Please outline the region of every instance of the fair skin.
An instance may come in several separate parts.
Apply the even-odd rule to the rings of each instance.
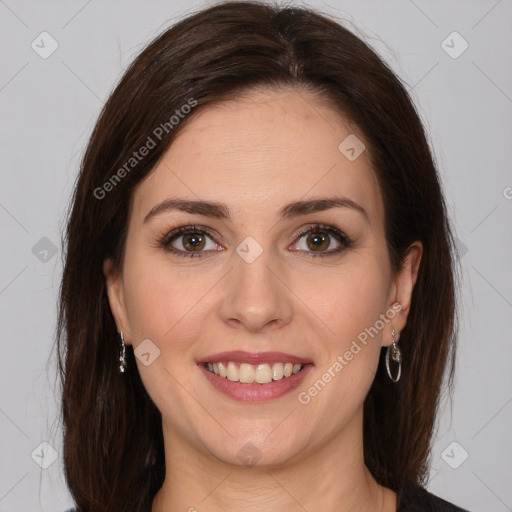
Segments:
[[[399,333],[405,326],[422,251],[421,242],[412,243],[400,274],[392,275],[384,236],[384,206],[378,185],[370,167],[368,150],[351,162],[337,147],[352,132],[364,141],[363,135],[317,96],[307,91],[260,91],[197,111],[156,166],[133,193],[123,269],[117,272],[108,259],[104,266],[110,304],[117,326],[134,349],[148,338],[161,352],[147,367],[137,358],[137,368],[146,389],[162,415],[166,463],[166,480],[153,501],[152,512],[197,511],[260,512],[270,510],[305,511],[396,511],[396,493],[376,483],[363,461],[362,406],[376,373],[381,347],[391,345],[392,329]],[[201,372],[196,361],[207,355],[230,350],[286,352],[310,360],[314,365],[299,388],[267,402],[240,402],[219,392]],[[347,351],[360,334],[394,306],[402,306],[358,352],[307,405],[297,400]],[[203,235],[202,257],[179,257],[158,246],[159,235],[189,224],[210,229],[214,236]],[[227,205],[232,218],[223,219],[175,210],[162,211],[143,222],[152,207],[169,198],[213,201]],[[336,196],[348,198],[365,209],[367,217],[352,207],[339,207],[282,219],[278,210],[288,203]],[[302,236],[298,230],[319,223],[339,229],[355,242],[345,249],[335,237],[317,228]],[[261,254],[249,264],[235,249],[249,236],[263,248]],[[248,442],[256,447],[259,459],[254,466],[245,465],[237,454]],[[183,233],[167,245],[190,254],[195,249]],[[327,236],[327,243],[315,251],[314,234]],[[341,252],[318,256],[340,247]]]

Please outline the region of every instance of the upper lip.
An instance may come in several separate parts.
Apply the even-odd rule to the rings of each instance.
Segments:
[[[247,363],[253,365],[268,363],[274,363],[278,362],[298,364],[305,364],[313,362],[306,358],[292,355],[281,352],[264,352],[254,353],[243,351],[229,351],[214,354],[201,358],[198,362],[198,364],[210,362],[210,363],[219,362],[234,362]]]

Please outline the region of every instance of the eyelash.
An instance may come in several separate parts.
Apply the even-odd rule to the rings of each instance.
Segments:
[[[205,257],[202,251],[195,252],[183,251],[168,245],[176,238],[189,233],[197,233],[202,235],[206,235],[214,241],[214,236],[206,227],[191,225],[181,227],[170,231],[166,230],[160,235],[158,245],[168,252],[181,257]],[[355,243],[350,237],[335,227],[323,224],[310,225],[299,232],[296,237],[298,241],[306,234],[317,231],[326,233],[334,237],[340,243],[340,247],[326,252],[305,251],[308,256],[313,258],[331,256],[339,253],[345,249],[350,247]]]

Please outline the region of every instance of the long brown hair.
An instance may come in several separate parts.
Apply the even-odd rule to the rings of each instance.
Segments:
[[[385,205],[385,232],[392,271],[399,272],[406,248],[415,240],[422,241],[424,249],[407,324],[399,339],[404,362],[400,383],[392,384],[383,368],[384,349],[376,376],[364,405],[364,462],[379,483],[400,493],[405,485],[426,482],[432,436],[445,375],[452,390],[456,340],[455,246],[440,181],[420,118],[402,82],[363,40],[326,16],[308,9],[247,2],[223,2],[190,16],[163,32],[134,60],[106,102],[89,141],[76,183],[63,242],[65,248],[63,277],[60,290],[57,341],[62,397],[64,472],[71,493],[81,511],[134,511],[148,505],[166,476],[160,413],[146,392],[137,371],[132,347],[127,347],[128,373],[118,372],[118,334],[108,303],[102,263],[109,256],[121,270],[131,197],[137,184],[149,174],[181,128],[205,105],[231,98],[257,87],[306,88],[313,91],[359,127],[369,143],[367,147]],[[156,146],[133,165],[125,165],[151,134]],[[196,102],[192,112],[174,126],[170,118],[191,100]]]

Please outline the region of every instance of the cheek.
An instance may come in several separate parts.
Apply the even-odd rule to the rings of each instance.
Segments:
[[[164,333],[173,327],[175,320],[173,311],[177,313],[176,307],[179,303],[176,296],[161,279],[157,279],[155,274],[138,273],[136,277],[131,276],[126,284],[127,309],[134,345],[146,337],[156,341],[161,339]]]
[[[376,264],[365,264],[361,257],[359,263],[354,265],[349,264],[316,280],[314,288],[304,289],[301,293],[308,297],[307,303],[313,313],[323,320],[330,331],[334,339],[339,341],[341,348],[348,339],[355,338],[361,332],[375,324],[380,314],[385,313],[389,290],[389,277],[385,268],[381,268]]]
[[[165,344],[172,338],[173,344],[173,349],[179,349],[180,345],[186,345],[185,341],[180,341],[184,338],[178,335],[184,329],[184,325],[190,326],[187,322],[195,307],[209,288],[204,276],[200,277],[186,270],[172,269],[170,263],[159,261],[150,255],[143,253],[126,259],[125,266],[126,280],[125,284],[126,304],[132,334],[135,343],[147,338],[154,339],[156,343]]]
[[[341,411],[357,407],[364,397],[372,383],[378,364],[381,348],[383,330],[387,323],[381,319],[386,312],[389,283],[385,268],[381,268],[374,261],[373,265],[353,265],[346,271],[337,273],[336,278],[324,283],[324,293],[316,295],[316,311],[322,310],[318,315],[329,328],[329,342],[324,345],[325,351],[321,358],[318,370],[320,377],[319,389],[325,382],[330,391],[326,394],[333,403],[338,403]]]
[[[156,347],[149,345],[152,361],[147,365],[136,357],[138,371],[145,388],[153,401],[166,418],[172,418],[174,425],[183,425],[194,423],[201,415],[201,409],[193,398],[195,385],[193,378],[196,366],[190,354],[195,340],[200,339],[205,324],[199,316],[201,299],[209,288],[205,283],[196,276],[190,275],[186,276],[170,270],[168,266],[139,256],[125,261],[125,284],[126,304],[133,344],[135,351],[142,341],[149,339]]]

